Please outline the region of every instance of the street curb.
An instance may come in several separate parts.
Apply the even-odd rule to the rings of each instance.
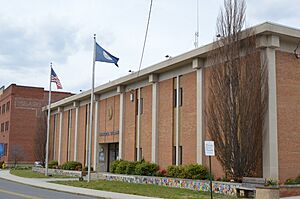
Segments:
[[[91,192],[102,192],[102,194],[108,195],[120,195],[118,196],[112,197],[110,196],[97,196],[83,193],[73,192],[69,190],[58,190],[54,188],[48,187],[40,186],[30,183],[21,182],[21,181],[8,178],[6,178],[0,175],[0,178],[6,180],[13,182],[14,182],[25,185],[30,186],[37,188],[41,188],[42,189],[55,191],[63,193],[69,193],[78,195],[83,196],[85,196],[93,198],[104,198],[113,199],[132,198],[140,199],[144,198],[153,199],[159,199],[153,197],[138,195],[128,194],[116,192],[107,191],[91,189],[84,188],[80,187],[76,187],[65,185],[58,184],[52,183],[48,181],[43,181],[43,183],[51,184],[62,187],[64,186],[70,188],[79,189],[88,193]],[[15,176],[15,175],[9,173],[9,175],[19,178],[22,178],[24,177]],[[39,180],[36,178],[24,178],[25,179],[29,180],[31,179],[35,180]],[[0,173],[1,175],[1,171],[0,169]],[[101,194],[101,193],[98,194],[102,195]],[[10,170],[5,170],[8,171]]]

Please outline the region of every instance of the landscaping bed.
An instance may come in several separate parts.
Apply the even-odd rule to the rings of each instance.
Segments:
[[[206,199],[210,198],[210,192],[195,191],[184,189],[180,189],[161,186],[148,184],[136,184],[114,181],[98,180],[89,182],[82,181],[59,181],[54,182],[54,183],[72,186],[92,189],[99,190],[115,192],[122,193],[154,197],[168,198],[177,199],[187,198],[188,199],[197,198],[201,198]],[[223,199],[230,199],[235,197],[227,195],[214,194],[214,198]]]

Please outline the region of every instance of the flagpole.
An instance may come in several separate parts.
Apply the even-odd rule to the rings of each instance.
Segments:
[[[49,142],[50,126],[50,115],[51,107],[50,109],[51,103],[51,75],[52,65],[52,61],[50,64],[50,72],[49,87],[48,104],[48,109],[47,126],[47,131],[46,146],[46,150],[45,167],[45,176],[48,176],[48,164],[49,148]]]
[[[92,84],[91,93],[90,114],[90,118],[89,135],[88,133],[89,138],[88,143],[88,172],[87,181],[90,182],[91,176],[91,153],[92,145],[91,147],[92,137],[92,128],[93,112],[94,94],[94,81],[95,65],[96,41],[96,34],[94,34],[94,48],[93,59],[92,76]]]

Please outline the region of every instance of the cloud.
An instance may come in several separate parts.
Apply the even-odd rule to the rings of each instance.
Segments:
[[[80,46],[77,41],[77,34],[78,30],[67,23],[63,24],[58,21],[41,21],[25,26],[22,24],[15,23],[15,21],[2,17],[0,20],[0,64],[2,67],[18,69],[19,68],[29,68],[41,67],[48,63],[52,60],[60,63],[64,63],[69,55],[77,51]]]

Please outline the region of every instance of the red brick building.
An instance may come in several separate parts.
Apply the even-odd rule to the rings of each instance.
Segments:
[[[4,89],[4,87],[1,88],[0,95],[0,144],[2,145],[3,153],[1,154],[0,161],[3,161],[7,164],[14,164],[14,162],[25,164],[31,164],[36,160],[40,160],[38,156],[39,150],[44,150],[39,148],[46,146],[38,142],[46,136],[45,121],[45,115],[42,111],[42,107],[48,104],[48,91],[46,91],[42,88],[34,87],[20,86],[12,83],[8,88]],[[71,93],[63,92],[52,92],[52,102],[71,96]]]
[[[209,44],[141,70],[138,77],[136,72],[95,88],[96,97],[93,116],[92,149],[92,165],[99,171],[108,171],[110,162],[116,159],[139,160],[143,158],[147,161],[158,163],[161,169],[173,164],[178,165],[182,164],[197,163],[207,165],[208,160],[203,151],[204,140],[208,139],[205,120],[205,110],[207,106],[209,75],[210,66],[207,60],[208,53],[212,50],[214,44]],[[257,46],[262,54],[267,58],[269,97],[268,96],[267,131],[262,138],[262,164],[258,165],[263,176],[267,178],[271,177],[283,181],[288,178],[293,178],[299,175],[300,161],[300,67],[299,50],[294,52],[300,39],[300,30],[269,23],[264,24],[253,27],[257,40]],[[50,159],[58,160],[60,165],[69,159],[79,161],[86,165],[87,159],[90,90],[52,104],[50,127]],[[213,160],[213,172],[216,178],[224,175],[222,168],[215,157]]]

